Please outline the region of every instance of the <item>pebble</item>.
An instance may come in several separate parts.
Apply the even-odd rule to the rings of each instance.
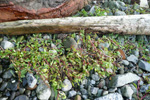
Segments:
[[[70,38],[66,38],[63,43],[65,48],[68,49],[66,48],[71,48],[72,47],[76,49],[77,48],[77,44],[75,40],[73,39],[75,38],[68,37]]]
[[[4,82],[1,84],[0,91],[4,91],[8,84],[8,82]]]
[[[91,78],[92,76],[92,80],[97,81],[101,80],[100,79],[99,75],[97,74],[92,74]]]
[[[122,95],[130,99],[132,99],[132,95],[134,92],[130,86],[131,85],[126,85],[122,87],[121,90]]]
[[[129,65],[129,62],[126,60],[122,60],[121,63],[127,66]]]
[[[14,44],[6,40],[3,40],[1,43],[2,48],[5,49],[13,48],[14,46]]]
[[[103,96],[108,94],[108,91],[103,91],[102,96],[103,94]]]
[[[114,93],[117,89],[118,88],[111,88],[107,91],[110,93]]]
[[[126,84],[131,83],[131,82],[140,80],[140,77],[135,74],[128,72],[128,73],[120,75],[113,76],[110,82],[109,83],[109,87],[114,87],[112,88],[119,87],[120,87]]]
[[[100,88],[92,87],[91,90],[91,94],[96,95],[99,89]]]
[[[149,72],[150,72],[150,63],[146,62],[147,61],[140,60],[138,64],[139,68],[140,68]]]
[[[62,92],[63,90],[64,92],[69,91],[72,87],[72,85],[70,81],[71,80],[65,79],[63,82]]]
[[[81,91],[82,95],[84,95],[88,94],[88,91],[85,89],[84,89],[79,90]]]
[[[76,91],[72,90],[73,91],[69,91],[69,97],[68,95],[69,98],[74,96],[78,93]]]
[[[29,98],[25,95],[19,95],[21,96],[17,96],[14,100],[29,100]]]
[[[14,71],[13,70],[9,70],[5,72],[4,71],[3,78],[5,79],[9,79],[14,75]]]
[[[126,15],[126,13],[122,11],[119,11],[119,10],[115,12],[116,17],[117,16],[121,16]]]
[[[37,80],[33,75],[32,73],[27,73],[26,77],[28,85],[30,88],[34,88],[37,82]]]
[[[131,56],[127,57],[127,60],[135,64],[137,64],[138,60],[138,58],[134,55],[129,55]]]
[[[37,86],[36,91],[38,99],[42,100],[46,99],[46,100],[50,98],[51,94],[51,91],[49,87],[47,86],[48,84],[47,82],[47,85],[43,82],[42,82]]]
[[[121,94],[117,93],[111,93],[105,96],[100,97],[93,100],[124,100]]]
[[[99,89],[97,92],[97,97],[100,97],[102,95],[103,91],[103,89]]]
[[[14,100],[16,93],[17,92],[12,92],[10,98],[10,100]]]

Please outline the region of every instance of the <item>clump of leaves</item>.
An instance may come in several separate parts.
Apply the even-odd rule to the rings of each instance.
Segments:
[[[106,13],[110,12],[106,9],[105,9],[95,6],[95,10],[94,13],[90,13],[86,11],[84,10],[86,9],[83,9],[77,13],[78,14],[74,16],[81,16],[85,17],[92,16],[106,16]]]
[[[115,61],[116,54],[106,48],[99,49],[98,46],[99,43],[107,41],[108,42],[112,45],[108,38],[106,37],[96,40],[92,38],[92,34],[86,36],[83,30],[79,35],[81,37],[80,41],[82,41],[82,48],[74,49],[76,48],[71,48],[67,49],[67,54],[64,54],[64,48],[61,40],[54,40],[56,41],[50,40],[45,40],[41,39],[38,35],[33,35],[33,37],[31,37],[29,41],[25,42],[26,41],[18,42],[17,41],[16,47],[12,49],[2,50],[0,52],[0,57],[10,59],[15,69],[19,76],[20,81],[22,79],[21,78],[25,77],[26,72],[36,72],[37,77],[41,77],[43,80],[47,80],[51,83],[53,88],[56,89],[60,89],[62,86],[62,81],[66,78],[68,78],[73,83],[79,83],[85,76],[89,76],[89,71],[93,70],[99,74],[101,78],[102,77],[112,75],[110,74],[114,74],[106,69],[112,69],[115,73],[116,67],[117,66],[113,65]],[[58,48],[51,48],[50,46],[53,41],[54,41]],[[39,51],[40,46],[41,47],[45,50],[43,51]],[[75,34],[70,35],[74,38]],[[54,50],[58,51],[57,52],[57,53],[53,51]]]

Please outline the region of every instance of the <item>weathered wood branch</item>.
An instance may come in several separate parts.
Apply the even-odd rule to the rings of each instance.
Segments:
[[[0,23],[0,34],[17,35],[33,33],[47,32],[54,33],[74,32],[77,32],[81,30],[82,29],[88,31],[97,31],[107,33],[111,33],[130,34],[143,34],[150,35],[150,14],[147,14],[143,15],[137,15],[119,16],[111,16],[93,17],[74,17],[60,18],[50,19],[32,20],[23,20],[19,21],[9,22]]]

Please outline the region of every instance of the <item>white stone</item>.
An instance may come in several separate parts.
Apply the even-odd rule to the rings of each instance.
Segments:
[[[135,64],[138,62],[138,58],[134,55],[129,55],[131,56],[127,57],[127,60],[134,63]]]
[[[146,0],[140,0],[140,7],[147,8],[149,8],[148,1]]]
[[[109,94],[95,99],[93,100],[123,100],[123,98],[121,94],[117,93],[111,93]]]
[[[122,95],[128,98],[132,99],[132,95],[134,92],[130,86],[128,85],[126,85],[122,87],[121,90]]]
[[[7,49],[15,47],[14,46],[14,44],[6,40],[5,40],[1,42],[1,45],[3,49]]]
[[[38,99],[43,100],[48,100],[49,99],[51,95],[51,91],[49,87],[47,86],[48,85],[48,82],[47,85],[45,83],[43,82],[42,82],[37,86],[36,91]]]
[[[116,87],[120,87],[126,84],[131,83],[131,82],[140,80],[140,77],[135,74],[129,72],[129,73],[124,74],[120,75],[113,76],[110,82],[109,83],[109,87],[115,88]]]
[[[71,80],[65,79],[63,82],[63,83],[62,91],[66,92],[64,91],[69,91],[72,87],[72,85],[70,81]]]

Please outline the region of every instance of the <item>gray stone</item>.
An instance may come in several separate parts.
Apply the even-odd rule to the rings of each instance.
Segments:
[[[96,95],[99,89],[100,88],[92,87],[91,90],[91,94]]]
[[[4,71],[3,78],[5,79],[9,79],[14,75],[14,71],[13,70],[9,70],[5,72]]]
[[[109,43],[105,42],[104,43],[100,43],[98,46],[99,49],[105,48],[109,48]]]
[[[122,16],[127,14],[123,11],[119,11],[119,10],[115,12],[116,17],[117,16]]]
[[[8,100],[8,97],[0,97],[0,100]]]
[[[130,86],[128,85],[126,85],[122,87],[121,90],[122,95],[130,99],[132,99],[132,95],[134,92]]]
[[[14,44],[6,40],[5,40],[1,42],[1,45],[3,49],[7,49],[15,47],[14,46]]]
[[[63,83],[62,91],[66,92],[64,91],[69,91],[72,87],[72,85],[70,81],[71,80],[65,79],[63,82]]]
[[[127,60],[135,64],[137,64],[138,60],[138,58],[134,55],[129,55],[131,56],[127,57]]]
[[[10,100],[14,100],[16,93],[17,92],[12,92],[10,98]]]
[[[93,100],[123,100],[123,98],[121,94],[117,93],[111,93],[105,96],[100,97]]]
[[[97,92],[97,97],[100,97],[102,95],[103,89],[99,89]]]
[[[63,41],[64,46],[66,49],[69,48],[74,47],[72,48],[77,48],[77,44],[75,40],[73,39],[75,38],[68,37],[70,38],[66,38],[64,42]]]
[[[88,81],[87,79],[83,79],[83,81],[81,83],[82,85],[86,85]]]
[[[109,87],[115,87],[113,88],[117,87],[120,87],[126,84],[131,83],[131,82],[140,80],[140,77],[135,74],[128,72],[130,73],[125,73],[127,74],[113,76],[111,81],[109,83]]]
[[[34,77],[32,73],[27,73],[26,77],[28,85],[30,88],[34,88],[37,83],[37,79]]]
[[[124,74],[124,67],[121,67],[119,70],[119,74]]]
[[[138,66],[142,69],[147,71],[150,72],[150,63],[146,62],[147,61],[140,60],[138,64]]]
[[[144,93],[149,89],[150,85],[150,84],[146,85],[141,86],[140,91],[140,92]]]
[[[68,95],[69,98],[74,96],[78,93],[76,91],[72,90],[73,91],[69,91],[69,97]]]
[[[90,14],[94,14],[95,12],[95,10],[96,6],[92,6],[89,12],[87,13]]]
[[[21,94],[23,94],[25,92],[25,88],[19,88],[20,95]]]
[[[4,91],[8,84],[8,82],[3,82],[0,87],[0,91]]]
[[[102,78],[98,85],[99,88],[103,88],[105,85],[105,80],[103,79]]]
[[[36,91],[38,99],[42,100],[46,99],[46,100],[50,98],[51,94],[51,91],[49,87],[47,86],[48,84],[47,82],[47,85],[43,82],[39,82],[41,83],[37,86]]]
[[[103,96],[108,94],[108,91],[103,91],[102,96],[103,94]]]
[[[81,91],[82,95],[84,95],[88,94],[88,91],[85,89],[84,89],[79,90]]]
[[[82,98],[85,100],[87,100],[88,96],[86,95],[82,95]]]
[[[127,66],[129,65],[129,62],[126,60],[122,60],[121,63]]]
[[[108,91],[108,92],[113,93],[118,89],[116,88],[110,88]]]
[[[92,74],[92,76],[91,76],[94,81],[99,81],[100,79],[99,75],[96,73],[97,74]]]
[[[18,89],[18,82],[14,82],[14,83],[9,82],[7,86],[10,90],[15,91]]]
[[[19,95],[21,96],[17,96],[14,100],[29,100],[29,98],[25,95]]]
[[[91,80],[90,83],[90,85],[95,85],[96,81],[95,83],[95,80]]]

